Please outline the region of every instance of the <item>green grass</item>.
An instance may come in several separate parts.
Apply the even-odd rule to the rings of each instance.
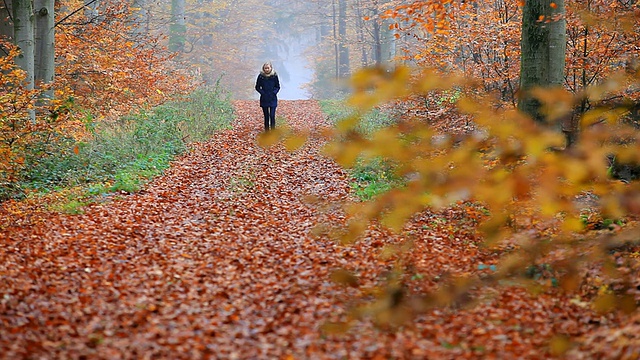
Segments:
[[[351,175],[353,179],[351,186],[352,190],[357,197],[362,200],[369,200],[394,188],[403,186],[403,180],[395,174],[393,163],[381,158],[376,158],[369,161],[359,160],[353,168],[349,169]],[[379,110],[375,109],[361,117],[356,129],[359,132],[364,136],[368,136],[372,134],[376,131],[393,124],[394,120],[391,116]],[[320,103],[321,109],[331,124],[336,124],[341,120],[354,115],[354,110],[342,101],[336,100],[322,100]]]
[[[233,115],[233,108],[226,93],[217,88],[197,90],[186,98],[170,102],[147,111],[143,111],[123,117],[112,123],[96,123],[88,115],[84,122],[93,135],[90,140],[80,143],[69,137],[59,134],[41,134],[25,156],[27,166],[13,186],[12,197],[19,197],[20,192],[48,193],[71,187],[82,187],[87,197],[118,191],[131,193],[139,190],[147,181],[163,172],[174,158],[186,150],[189,143],[208,139],[221,129],[229,128]],[[62,211],[74,213],[87,201],[78,199],[69,199],[68,208],[61,206]]]
[[[394,171],[395,167],[387,160],[380,158],[375,158],[369,161],[359,160],[354,167],[350,169],[350,173],[353,179],[351,187],[357,197],[362,200],[369,200],[392,189],[402,187],[404,183],[403,179],[398,176]]]
[[[369,112],[361,116],[360,120],[356,128],[357,131],[366,136],[370,135],[376,131],[388,126],[394,124],[394,119],[389,115],[378,109],[374,109]],[[356,111],[343,101],[339,100],[319,100],[320,106],[330,123],[335,124],[341,120],[354,115]]]

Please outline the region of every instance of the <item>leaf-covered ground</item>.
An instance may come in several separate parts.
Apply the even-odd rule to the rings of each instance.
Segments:
[[[635,358],[640,348],[638,337],[639,318],[596,314],[586,302],[559,290],[533,295],[518,287],[478,290],[476,306],[433,310],[416,318],[412,324],[392,331],[376,328],[369,320],[355,322],[346,335],[322,331],[325,323],[346,320],[349,306],[368,289],[376,289],[395,262],[393,256],[384,260],[379,254],[389,245],[412,239],[416,246],[407,253],[404,263],[409,271],[408,286],[418,289],[433,289],[446,274],[489,271],[497,256],[481,248],[473,230],[473,217],[460,208],[417,216],[400,236],[371,227],[365,239],[352,246],[342,246],[316,232],[320,224],[340,224],[344,219],[335,204],[349,199],[349,174],[318,152],[324,141],[317,130],[327,125],[315,101],[282,101],[277,112],[294,129],[312,130],[309,143],[292,154],[279,145],[263,149],[256,140],[262,129],[261,111],[254,101],[237,101],[237,121],[232,130],[221,132],[208,142],[197,145],[140,193],[115,195],[108,201],[90,206],[80,215],[49,214],[45,221],[31,221],[19,213],[1,212],[7,225],[0,230],[0,358],[13,359],[147,358],[186,359],[458,359],[463,358],[536,359],[549,357],[549,340],[570,337],[575,341],[568,358]],[[360,288],[345,287],[330,280],[333,270],[343,267],[359,276]]]

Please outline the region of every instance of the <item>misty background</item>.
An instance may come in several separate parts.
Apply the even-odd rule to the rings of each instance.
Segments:
[[[311,98],[311,94],[309,90],[309,85],[313,78],[313,71],[311,63],[307,59],[306,52],[310,49],[317,45],[315,33],[311,30],[308,30],[301,35],[297,36],[288,33],[284,39],[277,39],[273,47],[268,47],[274,51],[267,51],[265,60],[259,65],[255,75],[257,77],[261,64],[267,61],[271,61],[280,79],[281,89],[278,95],[278,99],[289,100],[302,100]],[[259,98],[256,91],[254,98]]]
[[[254,88],[257,76],[264,62],[271,61],[280,78],[281,86],[279,98],[288,100],[342,98],[349,91],[341,85],[357,68],[390,63],[395,57],[396,39],[393,35],[388,20],[381,15],[392,2],[373,0],[297,0],[291,1],[269,0],[225,1],[199,0],[193,3],[181,0],[162,3],[166,10],[153,20],[170,24],[169,49],[178,54],[177,60],[191,67],[196,75],[208,86],[222,85],[231,92],[236,99],[257,99],[258,95]]]

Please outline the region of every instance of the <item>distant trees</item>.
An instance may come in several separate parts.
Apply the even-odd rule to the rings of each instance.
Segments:
[[[315,97],[326,97],[339,96],[339,88],[336,84],[336,80],[343,80],[360,67],[391,62],[395,57],[395,39],[390,28],[391,22],[380,15],[394,2],[382,0],[332,0],[331,2],[315,0],[303,0],[297,10],[298,26],[309,29],[314,28],[317,34],[318,45],[314,47],[312,59],[315,68],[316,76],[311,87]]]

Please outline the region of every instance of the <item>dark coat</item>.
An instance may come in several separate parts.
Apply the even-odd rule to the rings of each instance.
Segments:
[[[267,75],[263,72],[260,73],[257,78],[255,88],[260,94],[260,107],[277,107],[277,94],[280,89],[280,85],[279,81],[278,76],[274,71],[272,75]]]

